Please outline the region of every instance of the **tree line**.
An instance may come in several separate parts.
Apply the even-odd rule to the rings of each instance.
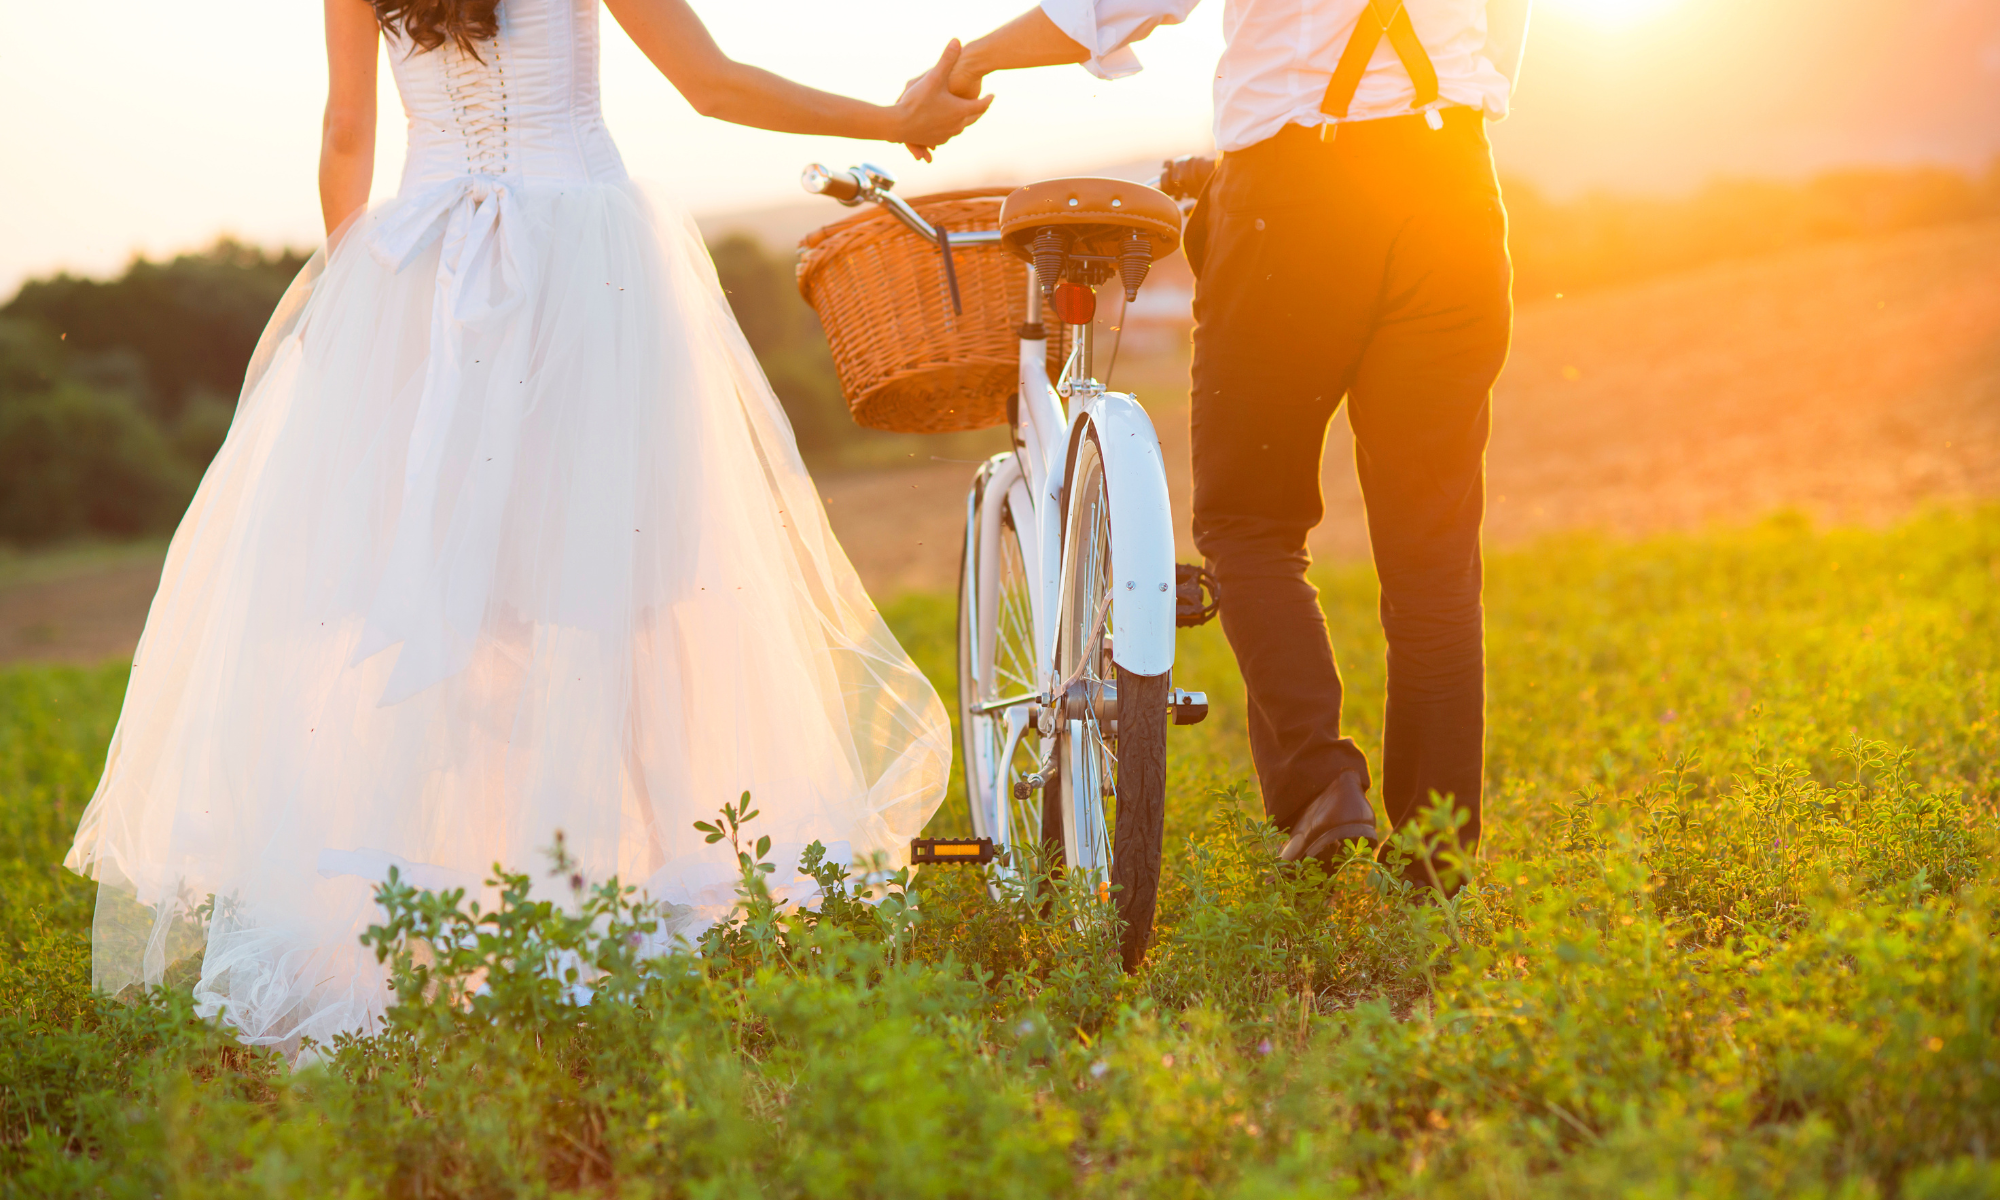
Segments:
[[[268,251],[227,238],[162,263],[136,257],[116,279],[89,279],[63,274],[28,282],[0,311],[0,541],[29,545],[87,536],[118,538],[157,535],[172,530],[228,429],[249,359],[274,307],[307,259],[297,250]],[[855,437],[817,318],[792,287],[790,260],[740,235],[718,243],[711,252],[746,334],[778,391],[808,458],[832,462]]]
[[[228,429],[245,368],[271,310],[306,260],[296,251],[269,253],[225,238],[206,250],[159,264],[137,257],[119,278],[102,281],[64,275],[28,282],[0,312],[0,539],[27,544],[85,535],[138,536],[171,529]]]
[[[73,538],[152,536],[171,530],[228,429],[246,365],[269,315],[306,258],[299,250],[271,252],[228,239],[161,263],[136,257],[117,278],[98,280],[64,274],[28,282],[0,311],[0,541],[28,545]],[[1982,175],[1937,168],[1846,170],[1799,182],[1719,181],[1685,198],[1657,200],[1599,193],[1559,202],[1516,180],[1506,186],[1517,297],[1533,299],[1821,241],[2000,215],[2000,161]],[[710,247],[722,287],[790,419],[807,463],[819,470],[899,460],[940,449],[936,440],[861,430],[849,419],[818,318],[796,293],[792,256],[739,233]],[[949,451],[966,457],[978,435],[957,435]]]

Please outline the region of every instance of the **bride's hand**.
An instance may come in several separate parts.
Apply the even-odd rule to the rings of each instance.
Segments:
[[[914,157],[926,162],[931,161],[932,151],[974,123],[992,103],[992,96],[970,97],[955,94],[950,85],[962,51],[960,43],[955,39],[948,43],[939,59],[928,72],[910,81],[895,106],[899,135],[895,140],[902,141]]]

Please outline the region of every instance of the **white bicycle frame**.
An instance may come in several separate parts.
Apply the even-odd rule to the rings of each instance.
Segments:
[[[1060,392],[1046,380],[1044,340],[1024,337],[1021,342],[1017,447],[1009,463],[997,463],[991,485],[1016,472],[1026,485],[1037,516],[1036,641],[1039,673],[1053,686],[1055,643],[1053,615],[1067,567],[1062,535],[1066,523],[1065,484],[1082,438],[1094,435],[1104,461],[1111,512],[1114,590],[1111,617],[1117,633],[1112,648],[1113,661],[1136,674],[1157,675],[1171,670],[1174,655],[1176,598],[1173,523],[1161,446],[1148,416],[1130,394],[1105,391],[1087,374],[1092,340],[1089,326],[1071,326],[1073,347]],[[1029,274],[1027,327],[1039,326],[1041,295],[1031,267]]]
[[[1170,672],[1175,656],[1176,606],[1173,522],[1161,445],[1148,416],[1131,394],[1103,390],[1090,375],[1091,326],[1071,326],[1072,351],[1058,388],[1047,381],[1045,339],[1025,336],[1020,343],[1015,450],[989,462],[985,495],[1011,494],[1012,510],[1034,512],[1033,527],[1017,529],[1030,582],[1039,694],[999,697],[985,707],[1009,711],[1006,744],[990,764],[965,764],[991,768],[990,794],[1004,798],[1013,750],[1028,728],[1031,711],[1052,713],[1065,682],[1057,677],[1057,611],[1064,581],[1077,567],[1062,535],[1068,524],[1066,484],[1084,438],[1094,438],[1103,461],[1112,532],[1112,660],[1130,672],[1151,676]],[[966,562],[993,562],[1001,534],[999,503],[974,504],[968,496]],[[996,579],[987,574],[973,603],[980,646],[973,665],[994,662]],[[1024,333],[1041,327],[1042,296],[1032,266],[1028,273]],[[1103,830],[1065,830],[1071,846],[1099,846]],[[1102,809],[1097,805],[1072,805],[1087,821],[1102,822]],[[994,829],[996,843],[1013,844],[1013,830]],[[1095,869],[1105,863],[1073,862],[1072,868]],[[1001,822],[1009,820],[1005,802],[997,806]]]
[[[1006,743],[990,764],[966,763],[969,791],[974,767],[987,766],[1000,828],[988,831],[998,845],[1012,845],[1006,777],[1020,741],[1038,714],[1046,755],[1060,739],[1050,737],[1069,681],[1057,677],[1058,613],[1064,582],[1079,567],[1063,539],[1069,516],[1066,485],[1085,439],[1094,440],[1103,465],[1111,531],[1111,660],[1136,675],[1157,676],[1170,672],[1174,662],[1177,605],[1173,521],[1160,442],[1147,414],[1130,394],[1107,391],[1091,376],[1092,325],[1070,325],[1071,354],[1056,386],[1046,379],[1046,338],[1029,335],[1042,329],[1042,294],[1033,265],[1029,265],[1020,351],[1013,449],[986,463],[983,496],[1009,494],[1011,511],[1034,513],[1032,525],[1016,527],[1030,588],[1038,692],[997,697],[980,705],[984,713],[1006,713]],[[847,206],[878,203],[915,233],[942,248],[940,233],[893,191],[893,175],[864,163],[846,172],[810,166],[802,180],[807,190],[832,196]],[[1000,535],[1000,504],[976,503],[969,493],[965,551],[967,564],[994,561]],[[978,646],[973,665],[995,661],[997,579],[984,573],[971,603]],[[1107,847],[1101,804],[1066,805],[1093,829],[1065,829],[1069,846]],[[948,234],[950,250],[1001,246],[997,230]],[[1102,870],[1109,862],[1070,862],[1071,869]],[[1045,757],[1039,772],[1071,770]]]

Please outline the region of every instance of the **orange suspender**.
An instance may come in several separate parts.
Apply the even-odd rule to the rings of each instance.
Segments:
[[[1437,100],[1439,93],[1437,74],[1416,33],[1402,0],[1387,0],[1394,8],[1384,17],[1385,0],[1368,0],[1357,18],[1355,28],[1325,92],[1320,111],[1338,120],[1345,118],[1368,63],[1385,34],[1409,75],[1415,88],[1414,107],[1420,108]]]

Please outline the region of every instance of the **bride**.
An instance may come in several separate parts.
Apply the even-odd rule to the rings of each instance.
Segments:
[[[99,787],[66,864],[101,881],[93,940],[94,984],[110,992],[192,976],[200,1010],[232,1024],[244,1042],[283,1047],[371,1028],[390,997],[382,971],[356,937],[378,917],[372,893],[393,866],[418,887],[479,886],[493,864],[532,867],[560,833],[582,873],[641,884],[689,934],[727,912],[737,871],[728,845],[708,846],[691,824],[749,790],[794,899],[811,886],[790,864],[816,839],[841,860],[902,859],[946,788],[951,742],[943,705],[877,615],[832,535],[783,414],[724,301],[703,246],[684,217],[655,213],[630,182],[599,112],[597,0],[325,0],[330,82],[319,180],[328,239],[281,302],[252,360],[233,425],[172,542]],[[937,146],[976,120],[986,106],[946,90],[957,44],[891,108],[820,92],[724,57],[684,0],[607,0],[616,20],[702,114],[761,128]],[[369,210],[378,36],[385,36],[408,123],[408,157],[397,196]]]

